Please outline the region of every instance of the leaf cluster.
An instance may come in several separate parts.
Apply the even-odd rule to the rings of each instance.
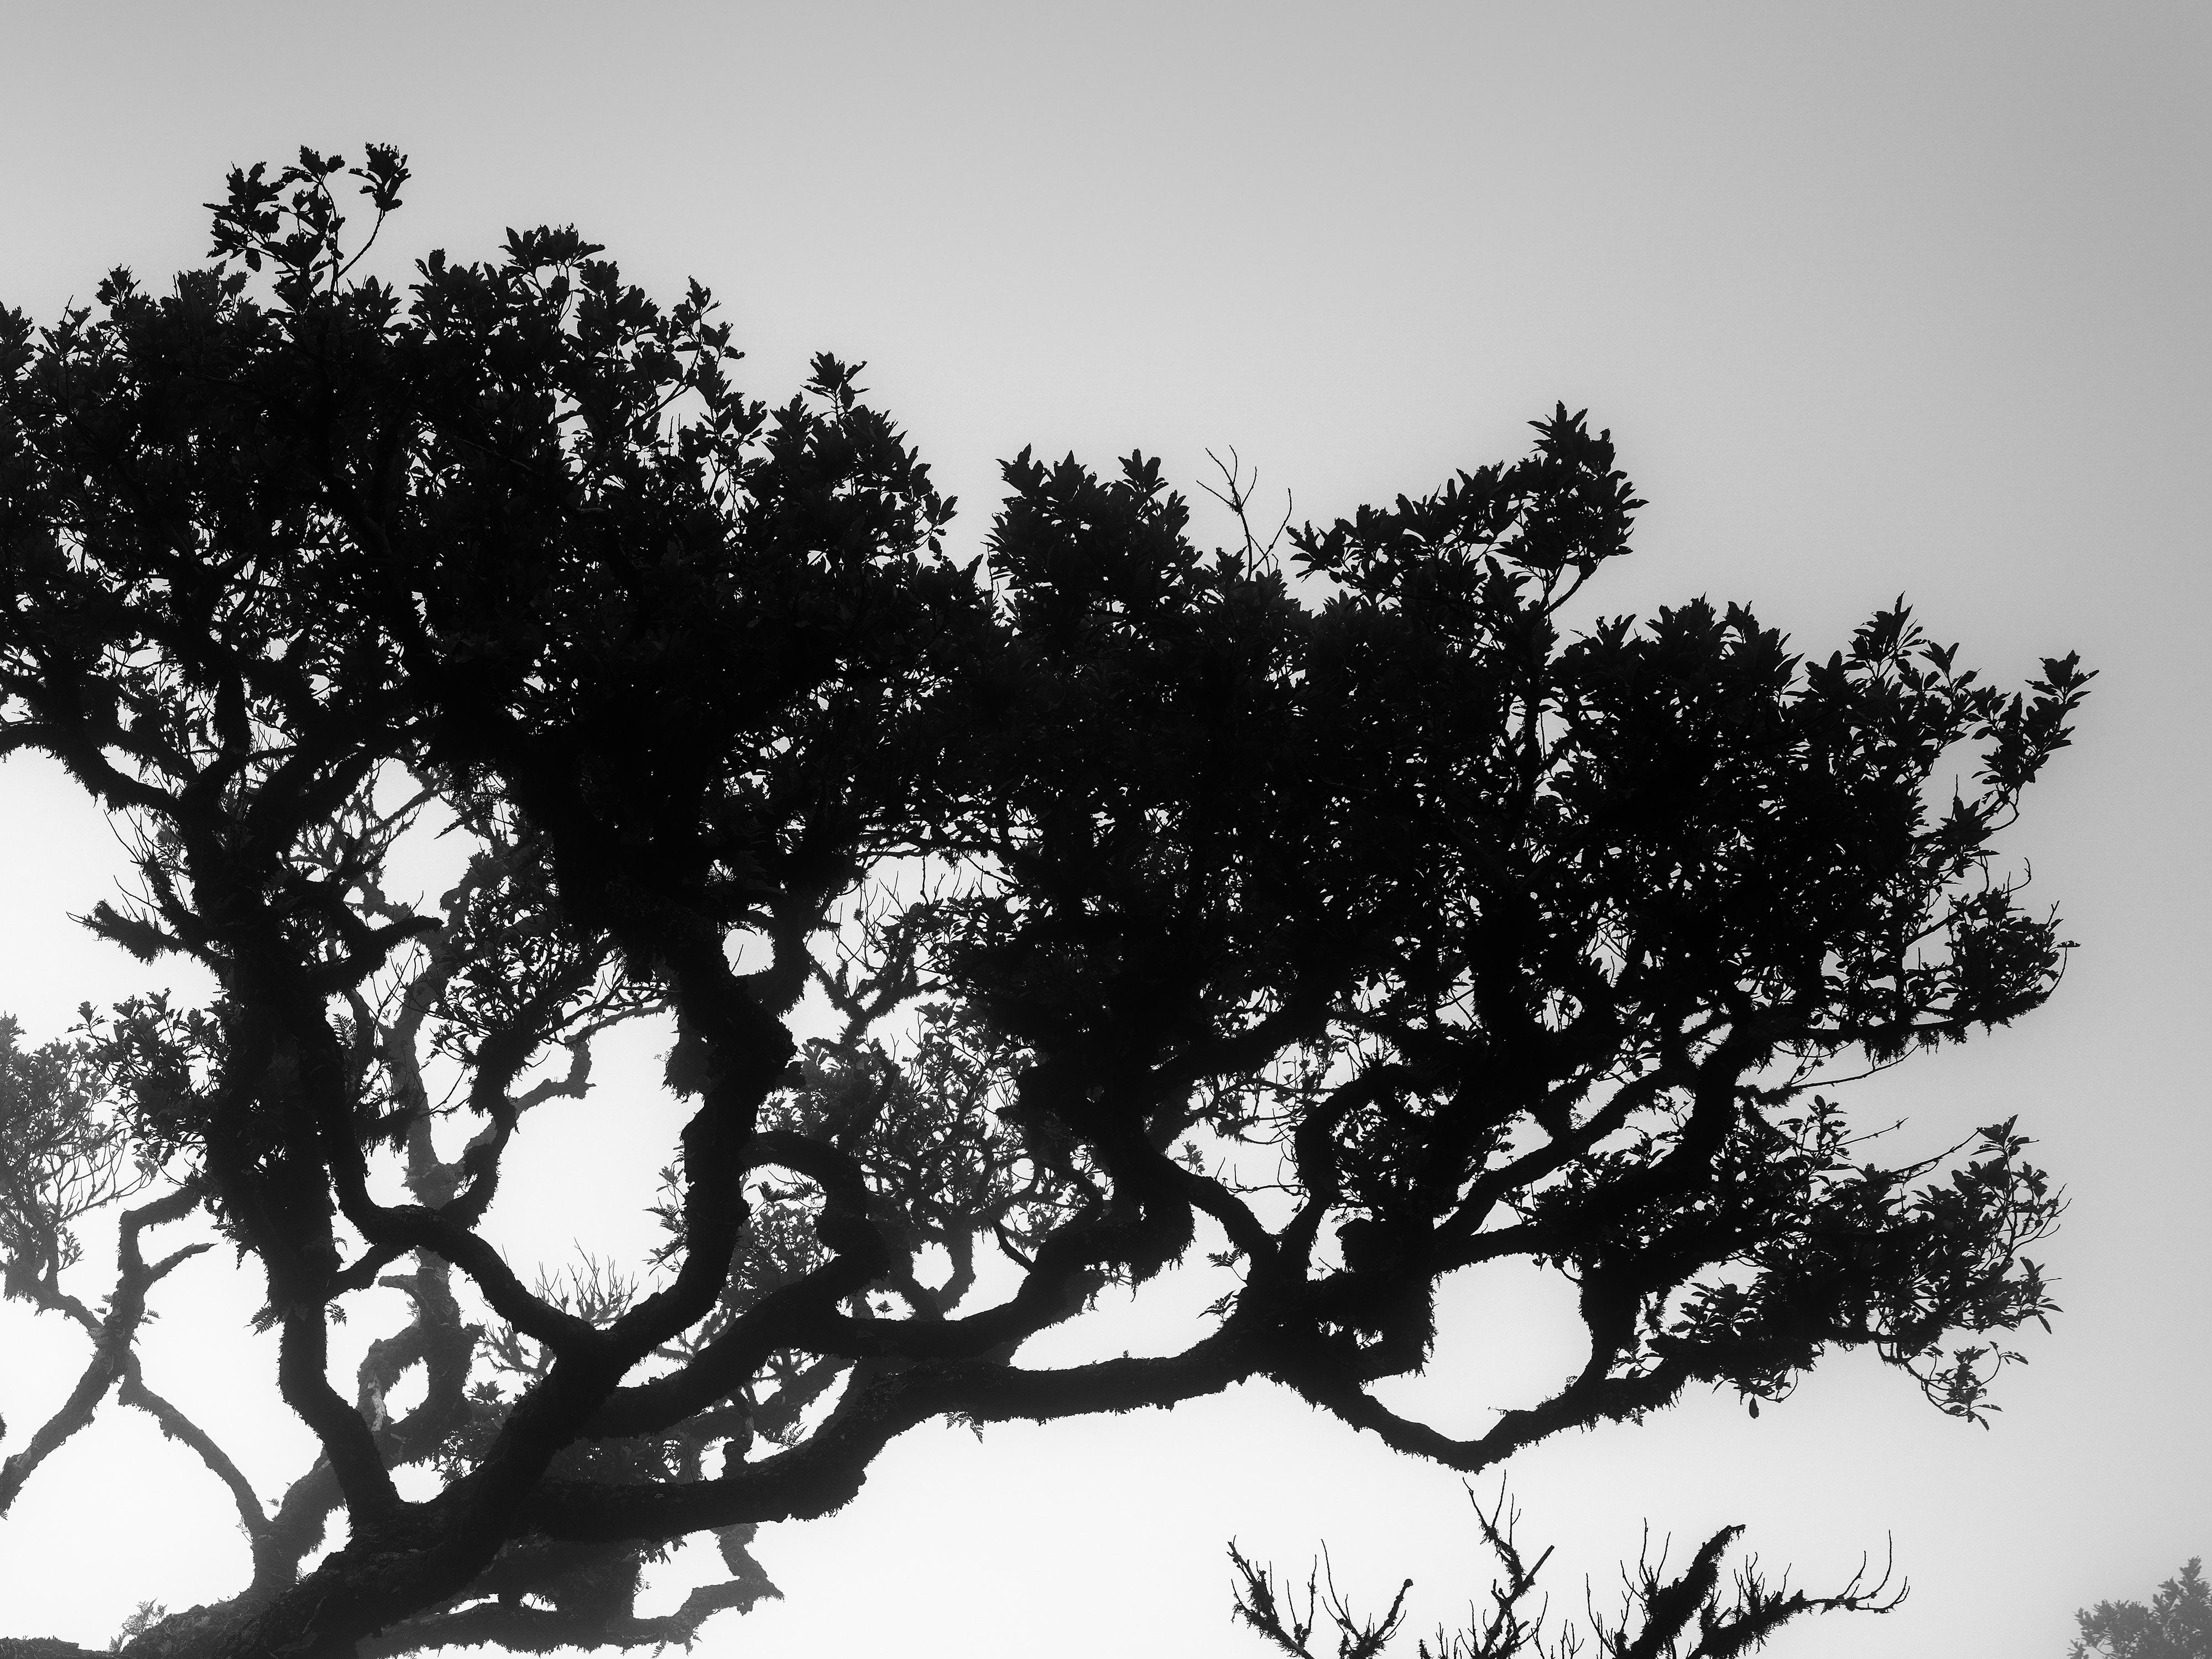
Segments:
[[[1264,1376],[1402,1450],[1472,1472],[1563,1430],[1642,1417],[1696,1382],[1771,1401],[1833,1347],[1871,1348],[1960,1416],[1980,1416],[2005,1335],[2052,1306],[2032,1248],[2061,1203],[2011,1118],[1941,1158],[1884,1165],[1826,1092],[1837,1078],[2019,1018],[2053,991],[2068,948],[1996,843],[2069,733],[2090,676],[2069,656],[2000,691],[1890,606],[1826,657],[1802,655],[1745,606],[1693,601],[1638,621],[1588,609],[1641,507],[1607,434],[1558,406],[1525,455],[1338,521],[1206,550],[1159,461],[1011,460],[982,559],[946,556],[951,503],[847,362],[819,356],[801,392],[774,410],[738,389],[738,352],[702,288],[664,307],[571,228],[512,232],[488,262],[425,256],[404,293],[362,274],[337,195],[350,178],[382,225],[408,177],[395,151],[234,174],[209,263],[155,295],[121,271],[50,329],[0,313],[0,750],[52,754],[131,833],[138,890],[88,921],[141,957],[189,956],[220,988],[204,1010],[133,1001],[0,1078],[22,1129],[7,1248],[51,1280],[70,1215],[124,1165],[172,1189],[131,1227],[210,1218],[263,1272],[283,1395],[320,1455],[272,1510],[179,1413],[162,1418],[238,1498],[256,1577],[236,1600],[136,1631],[127,1651],[407,1651],[447,1643],[644,1644],[769,1592],[737,1529],[836,1509],[906,1429],[1161,1406]],[[549,1099],[581,1102],[595,1135],[635,1133],[591,1067],[605,1032],[649,1018],[667,1034],[665,1084],[689,1113],[659,1194],[655,1257],[525,1279],[484,1235],[509,1152]],[[1462,1269],[1517,1259],[1573,1285],[1588,1353],[1562,1387],[1458,1439],[1385,1407],[1373,1385],[1426,1364],[1440,1284]],[[1201,1237],[1235,1284],[1177,1353],[1026,1364],[1030,1340],[1187,1260]],[[636,1613],[641,1571],[678,1538],[718,1537],[732,1577],[672,1622]],[[329,1375],[329,1328],[380,1290],[405,1300],[343,1392]],[[82,1392],[154,1403],[116,1326]],[[421,846],[447,848],[450,884],[410,898],[398,873]],[[132,1310],[178,1258],[125,1271]]]
[[[2212,1653],[2212,1590],[2203,1574],[2201,1559],[2192,1558],[2177,1576],[2161,1583],[2149,1605],[2133,1601],[2103,1601],[2076,1614],[2080,1633],[2069,1650],[2069,1659],[2197,1659]]]

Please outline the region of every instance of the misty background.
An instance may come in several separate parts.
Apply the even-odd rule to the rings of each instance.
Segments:
[[[2007,848],[2081,945],[2052,1003],[2022,1024],[1843,1091],[1856,1121],[1929,1152],[2016,1112],[2073,1205],[2046,1256],[2064,1314],[2002,1380],[1989,1432],[1944,1418],[1868,1356],[1838,1359],[1754,1422],[1732,1398],[1693,1394],[1650,1423],[1557,1439],[1511,1465],[1526,1538],[1561,1546],[1547,1577],[1563,1610],[1637,1549],[1644,1518],[1686,1547],[1723,1522],[1816,1591],[1893,1541],[1912,1599],[1890,1617],[1793,1626],[1771,1649],[1789,1659],[2063,1654],[2076,1607],[2149,1591],[2212,1541],[2212,1128],[2206,1121],[2212,587],[2203,503],[2212,447],[2212,11],[2175,6],[578,4],[57,6],[0,0],[0,300],[49,322],[120,263],[155,284],[206,252],[206,212],[230,165],[392,142],[416,171],[382,253],[489,256],[506,227],[573,222],[658,296],[697,276],[735,322],[750,395],[787,400],[816,349],[868,362],[862,380],[963,502],[956,546],[980,550],[1006,458],[1027,445],[1100,465],[1140,447],[1194,495],[1213,450],[1260,468],[1259,507],[1322,520],[1526,449],[1528,421],[1561,400],[1611,429],[1646,507],[1635,553],[1593,595],[1607,613],[1735,598],[1820,656],[1902,591],[1929,632],[2004,683],[2072,648],[2100,673],[2072,750],[2051,768]],[[788,1598],[710,1627],[712,1649],[754,1652],[1258,1656],[1257,1638],[1228,1626],[1227,1539],[1297,1571],[1325,1538],[1341,1586],[1374,1608],[1410,1573],[1413,1630],[1457,1619],[1488,1581],[1459,1481],[1253,1384],[1165,1414],[908,1435],[838,1517],[763,1530],[755,1552]],[[102,1643],[137,1602],[212,1600],[245,1571],[224,1494],[143,1417],[113,1408],[39,1474],[0,1533],[4,1630]],[[57,771],[21,758],[0,766],[0,995],[34,1042],[61,1035],[78,1003],[194,981],[173,963],[143,968],[71,927],[125,866],[113,837]],[[606,1067],[634,1134],[610,1148],[586,1110],[527,1133],[495,1217],[516,1257],[639,1249],[675,1121],[644,1040]],[[266,1492],[305,1462],[308,1437],[276,1401],[251,1290],[214,1255],[162,1287],[148,1377],[229,1444]],[[1390,1398],[1460,1433],[1573,1364],[1571,1313],[1508,1273],[1458,1287],[1429,1374]],[[82,1360],[76,1336],[0,1308],[0,1407],[19,1434],[52,1407]],[[1109,1340],[1143,1352],[1212,1297],[1196,1274],[1119,1311]],[[1201,495],[1200,532],[1232,533]]]

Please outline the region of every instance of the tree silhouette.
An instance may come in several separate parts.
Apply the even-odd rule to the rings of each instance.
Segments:
[[[362,273],[339,199],[350,179],[383,226],[408,177],[394,150],[233,173],[209,261],[156,295],[119,270],[51,328],[0,320],[0,747],[53,756],[131,836],[138,890],[86,920],[142,958],[190,957],[219,988],[205,1008],[135,998],[35,1049],[6,1030],[0,1217],[8,1294],[82,1327],[93,1356],[64,1408],[13,1443],[0,1507],[110,1399],[149,1413],[226,1487],[252,1547],[249,1583],[188,1612],[143,1607],[118,1641],[129,1656],[394,1656],[443,1644],[660,1645],[775,1591],[746,1550],[756,1524],[834,1510],[908,1428],[1163,1407],[1265,1377],[1397,1449],[1473,1474],[1557,1432],[1660,1410],[1692,1383],[1771,1401],[1831,1347],[1871,1347],[1955,1415],[1979,1417],[2009,1332],[2051,1307],[2028,1249],[2059,1208],[2010,1120],[1938,1159],[1872,1163],[1826,1085],[2033,1010],[2053,988],[2065,947],[1992,856],[2085,689],[2070,656],[2019,695],[1986,685],[1893,607],[1826,659],[1799,659],[1745,609],[1692,604],[1569,630],[1566,609],[1627,545],[1636,501],[1607,439],[1560,408],[1527,457],[1330,526],[1202,552],[1157,461],[1132,455],[1115,477],[1017,458],[983,563],[943,550],[952,506],[846,364],[820,356],[803,396],[772,410],[733,389],[730,337],[703,289],[659,307],[571,228],[514,233],[489,264],[428,257],[404,293]],[[526,1282],[484,1236],[505,1157],[549,1098],[589,1098],[597,1134],[632,1133],[591,1085],[595,1042],[639,1019],[669,1031],[665,1079],[689,1121],[657,1200],[657,1256]],[[273,1503],[144,1376],[132,1339],[168,1274],[216,1242],[262,1275],[282,1395],[321,1451]],[[1562,1387],[1459,1440],[1385,1407],[1371,1386],[1425,1363],[1442,1278],[1504,1259],[1538,1264],[1575,1285],[1589,1355]],[[1205,1249],[1235,1279],[1180,1352],[1055,1366],[1019,1363],[1025,1341]],[[642,1568],[709,1532],[729,1571],[669,1615],[636,1612]],[[411,1310],[370,1343],[348,1391],[332,1378],[331,1323],[381,1286]],[[118,1216],[117,1276],[101,1310],[78,1299],[78,1230],[96,1212]],[[434,902],[402,890],[396,860],[423,842],[465,853]]]
[[[1667,1578],[1665,1546],[1654,1561],[1648,1529],[1635,1570],[1623,1571],[1619,1614],[1600,1613],[1586,1585],[1587,1631],[1562,1620],[1547,1640],[1548,1598],[1531,1603],[1551,1549],[1530,1563],[1516,1540],[1519,1511],[1510,1507],[1502,1488],[1488,1511],[1475,1499],[1474,1511],[1482,1538],[1501,1568],[1487,1616],[1473,1608],[1464,1628],[1437,1631],[1416,1644],[1417,1659],[1725,1659],[1754,1651],[1784,1625],[1808,1613],[1842,1611],[1888,1613],[1904,1602],[1907,1589],[1889,1589],[1890,1570],[1869,1583],[1867,1561],[1840,1590],[1820,1596],[1766,1580],[1755,1557],[1736,1566],[1730,1596],[1723,1599],[1720,1567],[1742,1528],[1725,1527],[1704,1543],[1680,1576]],[[1406,1580],[1380,1617],[1364,1617],[1353,1611],[1334,1583],[1333,1569],[1319,1564],[1309,1576],[1302,1608],[1294,1588],[1279,1584],[1271,1571],[1248,1560],[1232,1542],[1229,1553],[1239,1578],[1234,1615],[1281,1651],[1300,1659],[1324,1659],[1313,1643],[1321,1617],[1334,1627],[1333,1659],[1380,1659],[1402,1629],[1413,1580]]]
[[[2075,1614],[2081,1633],[2069,1650],[2069,1659],[2212,1659],[2212,1589],[2203,1576],[2201,1559],[2191,1558],[2178,1577],[2161,1584],[2148,1607],[2139,1602],[2103,1602]]]

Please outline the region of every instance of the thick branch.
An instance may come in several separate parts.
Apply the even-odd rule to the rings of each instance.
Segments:
[[[979,1421],[1035,1420],[1170,1405],[1218,1391],[1260,1370],[1264,1358],[1259,1343],[1225,1330],[1202,1340],[1179,1356],[1122,1358],[1056,1370],[1029,1370],[982,1362],[913,1366],[856,1378],[830,1421],[799,1445],[707,1480],[684,1484],[624,1484],[559,1480],[544,1480],[522,1510],[526,1524],[544,1535],[561,1538],[661,1540],[743,1522],[811,1518],[848,1503],[863,1484],[869,1462],[891,1439],[934,1416],[954,1415]]]

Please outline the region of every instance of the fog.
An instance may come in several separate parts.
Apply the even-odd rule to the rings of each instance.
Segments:
[[[1515,1460],[1510,1483],[1567,1607],[1653,1528],[1688,1545],[1725,1522],[1817,1589],[1893,1545],[1912,1596],[1887,1619],[1796,1626],[1771,1650],[1796,1659],[2063,1654],[2077,1606],[2148,1591],[2212,1541],[2212,1241],[2206,1096],[2209,577],[2203,486],[2212,456],[2211,14],[2180,6],[727,5],[16,8],[0,106],[0,300],[49,321],[118,263],[154,281],[205,252],[204,211],[230,165],[380,140],[409,152],[416,177],[386,234],[392,272],[432,246],[482,258],[507,227],[573,222],[659,295],[698,276],[735,321],[749,392],[787,399],[816,349],[867,362],[863,382],[915,441],[979,546],[1004,459],[1026,446],[1100,465],[1140,447],[1194,495],[1212,447],[1260,468],[1261,498],[1320,520],[1524,450],[1528,421],[1562,401],[1611,429],[1646,507],[1634,556],[1605,576],[1602,610],[1741,598],[1816,655],[1903,592],[1929,633],[2006,682],[2070,648],[2100,672],[2075,744],[2037,786],[2006,851],[2079,945],[2051,1004],[2021,1024],[1844,1091],[1855,1115],[1931,1148],[2016,1113],[2072,1203],[2047,1255],[2063,1316],[2022,1337],[1987,1431],[1943,1417],[1871,1358],[1838,1359],[1754,1421],[1732,1397],[1694,1395],[1649,1424],[1570,1437]],[[1410,1574],[1416,1628],[1457,1618],[1487,1581],[1460,1482],[1316,1415],[1286,1392],[1250,1384],[1168,1413],[908,1436],[836,1517],[763,1529],[755,1550],[786,1598],[709,1627],[710,1652],[1257,1656],[1257,1639],[1230,1626],[1226,1540],[1298,1570],[1325,1538],[1340,1583],[1377,1606]],[[100,1645],[141,1600],[181,1607],[235,1589],[246,1565],[222,1492],[143,1419],[113,1410],[38,1474],[0,1530],[0,1626]],[[124,869],[113,836],[54,768],[0,764],[0,1002],[40,1041],[132,988],[205,989],[173,963],[142,967],[71,926]],[[641,1033],[602,1078],[641,1101],[620,1148],[548,1118],[498,1216],[511,1253],[636,1249],[678,1115],[652,1103],[653,1036]],[[307,1458],[308,1437],[277,1403],[249,1286],[216,1255],[163,1287],[147,1370],[272,1490]],[[1502,1273],[1454,1286],[1435,1363],[1393,1402],[1464,1430],[1572,1364],[1561,1309],[1532,1283]],[[76,1337],[0,1307],[0,1413],[34,1423],[82,1363]],[[1164,1341],[1211,1297],[1200,1272],[1148,1291],[1097,1343]]]

